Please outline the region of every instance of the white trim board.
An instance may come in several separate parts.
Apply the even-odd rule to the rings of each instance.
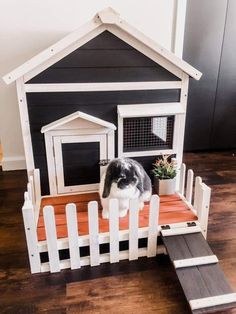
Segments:
[[[127,105],[118,105],[117,108],[118,113],[120,117],[124,118],[135,117],[148,117],[166,115],[170,115],[183,114],[185,113],[185,109],[183,105],[182,104],[177,102],[178,103],[154,103]]]
[[[3,157],[1,164],[2,164],[2,170],[5,171],[18,170],[22,170],[26,169],[26,161],[24,156],[15,156],[13,157]]]
[[[101,119],[95,117],[80,111],[77,111],[73,113],[46,125],[42,127],[41,132],[42,133],[49,132],[47,131],[53,130],[73,120],[80,118],[91,122],[100,126],[103,126],[107,128],[112,130],[116,130],[116,126],[113,124]]]
[[[30,72],[39,67],[39,72],[35,71],[32,78],[45,69],[43,65],[46,64],[46,68],[56,62],[64,57],[76,49],[89,40],[95,37],[104,30],[108,30],[127,42],[127,36],[132,42],[136,41],[135,48],[141,47],[143,54],[145,49],[149,49],[154,55],[168,66],[170,71],[171,66],[173,69],[172,74],[176,70],[184,72],[198,81],[203,74],[186,62],[179,58],[173,53],[167,50],[119,17],[121,16],[111,8],[107,8],[98,13],[91,21],[85,24],[56,43],[43,51],[3,77],[5,83],[9,84]],[[83,39],[89,37],[85,40]]]
[[[45,84],[25,84],[25,91],[30,93],[39,92],[81,92],[85,91],[87,92],[92,91],[90,92],[99,91],[111,91],[138,90],[175,89],[180,89],[182,85],[181,81],[150,81],[148,82],[115,82],[109,83],[111,82],[93,83],[59,83],[51,84],[53,83]]]

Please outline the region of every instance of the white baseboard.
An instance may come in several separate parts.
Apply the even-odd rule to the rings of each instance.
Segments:
[[[3,157],[1,164],[2,164],[2,169],[3,171],[18,170],[26,169],[26,164],[25,157],[23,156],[16,156],[14,157]]]

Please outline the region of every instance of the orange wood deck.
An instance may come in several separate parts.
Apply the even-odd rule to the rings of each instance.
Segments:
[[[94,200],[99,202],[99,232],[109,232],[109,225],[108,220],[104,220],[101,215],[101,206],[98,193],[89,193],[85,194],[50,197],[42,199],[39,219],[37,228],[38,240],[46,240],[43,216],[43,212],[42,210],[45,205],[50,205],[54,206],[57,233],[57,237],[60,238],[67,237],[67,233],[65,209],[65,205],[68,203],[75,203],[77,207],[77,211],[79,235],[88,235],[88,223],[87,206],[88,202]],[[187,206],[180,198],[178,195],[168,195],[160,197],[160,211],[159,224],[166,224],[189,221],[197,220],[197,218]],[[148,227],[149,208],[149,204],[147,203],[144,208],[139,214],[139,227]],[[119,222],[120,230],[127,230],[129,223],[129,215],[125,216],[127,217],[121,218]]]

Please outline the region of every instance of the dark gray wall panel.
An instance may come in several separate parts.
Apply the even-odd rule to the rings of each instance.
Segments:
[[[79,48],[29,81],[31,83],[60,83],[97,82],[148,81],[179,80],[176,76],[166,70],[144,55],[125,43],[114,35],[106,31],[90,41],[90,42]]]
[[[78,83],[101,82],[124,82],[147,81],[178,81],[179,79],[172,75],[167,71],[161,67],[141,67],[112,67],[84,68],[50,68],[46,71],[43,72],[30,81],[30,83]]]
[[[92,49],[90,50],[82,49],[78,49],[69,55],[53,65],[52,68],[64,68],[68,67],[79,68],[89,68],[96,67],[94,68],[107,67],[138,67],[136,66],[144,67],[146,66],[155,67],[156,63],[142,54],[137,51],[133,49],[128,50],[120,49],[115,49],[117,50],[111,49],[96,50]]]
[[[209,149],[210,145],[210,138],[215,100],[215,95],[217,87],[217,82],[221,53],[227,4],[227,0],[189,0],[187,6],[185,34],[183,57],[185,60],[201,71],[203,75],[200,81],[190,80],[190,87],[188,101],[188,107],[186,123],[185,142],[185,150]]]
[[[103,33],[91,40],[87,43],[80,47],[80,49],[84,49],[91,50],[91,49],[98,50],[110,49],[118,50],[116,49],[123,50],[133,50],[133,47],[121,40],[117,40],[119,39],[114,35],[108,31],[104,31]]]
[[[229,0],[227,14],[225,32],[220,69],[217,92],[216,96],[215,111],[212,129],[212,133],[211,148],[216,148],[225,149],[236,148],[236,0]]]

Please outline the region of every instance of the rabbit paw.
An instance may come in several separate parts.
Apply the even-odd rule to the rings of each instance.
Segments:
[[[109,219],[109,210],[103,209],[102,212],[102,218],[105,219]]]
[[[126,216],[128,211],[128,209],[123,209],[119,211],[119,217],[122,218]]]
[[[139,205],[139,209],[142,210],[143,210],[144,206],[144,202],[140,202]]]

